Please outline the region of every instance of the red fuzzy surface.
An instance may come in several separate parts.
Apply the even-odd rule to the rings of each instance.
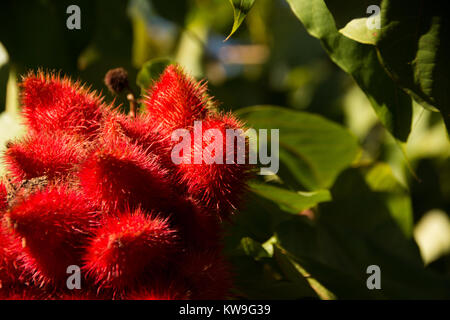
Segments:
[[[217,213],[223,218],[227,218],[238,208],[242,195],[246,190],[246,184],[251,168],[248,164],[238,164],[236,142],[234,149],[227,148],[226,135],[226,129],[238,129],[242,127],[239,122],[230,116],[221,116],[223,117],[210,118],[202,122],[202,133],[203,138],[201,143],[197,143],[193,132],[191,135],[191,140],[192,146],[190,155],[183,155],[184,160],[178,167],[178,171],[182,182],[186,185],[190,194],[209,210]],[[214,137],[208,134],[209,129],[214,129],[221,133],[223,140],[218,142],[222,147],[222,159],[223,163],[209,163],[205,162],[205,152],[215,157],[215,152],[214,147],[210,145],[215,142]],[[201,164],[195,164],[195,153],[200,151],[203,155]],[[227,152],[231,153],[232,163],[226,163]],[[187,163],[186,158],[190,158],[190,163]]]
[[[228,266],[221,254],[214,250],[215,251],[205,251],[188,253],[181,262],[183,267],[180,271],[183,279],[185,279],[186,285],[191,293],[190,298],[195,300],[218,299],[223,299],[230,294],[231,282],[231,274]]]
[[[5,185],[0,180],[0,212],[6,208],[7,206],[7,191]],[[0,214],[0,218],[2,216],[1,212]]]
[[[79,174],[81,184],[86,194],[90,195],[90,197],[101,201],[102,208],[109,212],[117,210],[123,210],[128,207],[135,208],[142,206],[145,208],[161,208],[166,206],[171,198],[172,192],[167,175],[168,171],[162,167],[159,162],[159,157],[155,154],[148,154],[137,145],[125,140],[114,137],[108,138],[102,140],[98,150],[93,153],[90,157],[83,165]]]
[[[86,152],[82,143],[71,136],[58,134],[44,133],[39,134],[33,134],[24,138],[22,141],[12,144],[5,153],[5,160],[10,171],[17,181],[27,180],[33,178],[44,176],[50,179],[63,176],[74,170],[74,167],[80,164],[86,156]]]
[[[87,247],[85,258],[85,268],[89,276],[100,286],[115,287],[120,289],[127,286],[131,287],[137,284],[144,274],[150,270],[163,267],[170,261],[170,257],[177,247],[177,238],[176,231],[170,228],[166,220],[153,216],[146,215],[141,209],[131,213],[126,211],[118,217],[110,217],[106,218],[101,228],[97,230],[96,235]]]
[[[18,256],[18,260],[23,267],[31,276],[36,283],[41,284],[53,283],[58,286],[62,280],[66,278],[66,270],[69,265],[80,265],[84,244],[87,240],[93,228],[98,224],[95,209],[88,201],[83,200],[81,195],[64,187],[54,189],[48,189],[36,192],[17,205],[9,212],[5,216],[9,229],[20,242],[20,245],[14,247],[14,251]]]
[[[102,101],[102,98],[82,85],[78,82],[74,82],[67,78],[54,74],[48,74],[40,71],[35,74],[31,73],[26,77],[22,83],[22,100],[23,114],[27,124],[30,129],[37,132],[46,131],[50,132],[55,131],[64,131],[76,134],[92,135],[99,128],[101,117],[107,110]]]
[[[40,71],[26,76],[21,86],[23,116],[28,130],[26,136],[10,143],[3,157],[8,172],[0,184],[0,299],[27,300],[55,299],[62,300],[128,299],[145,300],[202,299],[223,299],[228,297],[232,285],[230,269],[222,253],[222,236],[221,221],[237,210],[250,174],[250,166],[237,164],[175,164],[170,154],[174,146],[172,135],[174,129],[185,128],[192,136],[195,121],[202,121],[203,130],[216,129],[225,135],[226,129],[239,129],[243,125],[230,115],[223,115],[213,110],[214,103],[208,95],[205,82],[197,82],[176,66],[169,66],[144,96],[145,109],[134,117],[124,115],[104,104],[102,98],[79,83],[66,78]],[[201,144],[192,139],[192,152],[181,156],[192,159],[194,150],[206,150],[212,142],[206,138]],[[67,285],[77,274],[79,269],[80,289]],[[68,266],[79,266],[75,271],[68,271]],[[221,151],[225,161],[226,147]],[[231,149],[232,156],[236,157],[236,151]]]
[[[168,132],[178,128],[188,128],[193,125],[194,121],[205,118],[208,113],[208,104],[210,99],[207,95],[206,90],[206,84],[198,82],[185,74],[179,66],[169,65],[163,73],[158,81],[150,88],[148,96],[145,102],[148,116],[155,122],[161,124],[162,128]]]

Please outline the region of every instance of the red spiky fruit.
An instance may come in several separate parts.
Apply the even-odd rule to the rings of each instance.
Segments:
[[[245,138],[242,140],[243,144],[238,143],[238,138],[227,140],[227,135],[231,136],[227,130],[241,130],[236,133],[242,132],[243,125],[230,115],[218,117],[209,118],[201,122],[201,130],[191,132],[191,153],[182,155],[182,161],[178,166],[178,172],[182,183],[187,186],[187,190],[190,195],[206,208],[217,213],[223,218],[227,218],[238,206],[247,186],[246,182],[250,175],[252,166],[248,164]],[[196,159],[196,154],[200,155],[200,163]]]
[[[69,79],[55,74],[47,74],[39,70],[37,73],[29,73],[24,79],[22,83],[22,103],[23,113],[27,125],[30,130],[37,132],[48,131],[46,132],[63,131],[74,134],[81,134],[88,137],[92,136],[99,127],[101,119],[107,110],[100,96],[86,88],[80,82],[73,82]]]
[[[161,164],[167,169],[172,168],[173,164],[170,158],[171,142],[168,136],[161,134],[161,125],[155,122],[147,115],[138,114],[136,117],[131,117],[121,114],[113,114],[105,119],[101,132],[102,136],[108,139],[120,138],[138,146],[147,154],[151,156],[151,154],[159,156]]]
[[[149,288],[133,291],[125,297],[128,300],[185,300],[189,299],[190,294],[188,290],[180,285],[180,283],[174,283],[168,284],[163,283],[155,285]]]
[[[84,245],[98,223],[95,209],[80,193],[63,186],[56,188],[50,187],[32,194],[27,198],[17,204],[5,215],[9,228],[20,243],[15,249],[19,262],[35,282],[41,285],[51,283],[57,286],[65,283],[67,268],[71,265],[80,265]]]
[[[5,186],[3,182],[0,181],[0,219],[2,216],[2,212],[7,206],[7,191]]]
[[[184,267],[180,269],[180,274],[191,294],[190,299],[197,300],[217,300],[224,299],[229,296],[232,285],[230,268],[218,250],[213,251],[191,252],[186,254],[181,263]]]
[[[181,128],[188,128],[193,125],[194,120],[199,120],[204,118],[209,114],[208,106],[212,103],[211,99],[207,94],[207,90],[206,83],[197,82],[192,78],[184,73],[180,67],[175,65],[169,65],[161,75],[159,79],[149,90],[147,99],[145,100],[148,116],[156,123],[160,123],[163,130],[170,134],[174,129]]]
[[[177,235],[175,230],[170,228],[166,220],[153,215],[149,215],[139,209],[133,212],[125,211],[119,217],[109,216],[104,221],[102,227],[98,229],[95,236],[87,247],[84,268],[89,276],[101,287],[110,287],[118,289],[131,288],[139,283],[147,272],[166,266],[177,247]]]
[[[5,227],[5,222],[3,218],[0,221],[0,294],[5,291],[12,286],[14,286],[14,284],[18,279],[20,273],[15,262],[17,257],[17,255],[13,249],[15,245],[15,240]]]
[[[11,144],[5,153],[5,158],[9,171],[13,176],[17,182],[43,176],[45,176],[50,180],[64,176],[74,171],[74,167],[81,163],[86,156],[86,151],[83,144],[72,136],[58,133],[57,134],[44,132],[29,135],[20,141]]]
[[[20,286],[12,288],[7,291],[2,292],[0,289],[0,300],[10,300],[14,301],[21,300],[48,300],[52,298],[48,293],[44,291],[39,288],[27,286]]]
[[[98,150],[91,155],[87,161],[83,164],[79,174],[80,181],[85,193],[92,198],[100,201],[102,208],[109,212],[113,212],[117,210],[123,210],[128,207],[135,209],[140,206],[151,209],[155,208],[159,209],[167,207],[173,196],[168,176],[168,171],[160,165],[159,157],[155,154],[149,154],[137,145],[118,137],[104,137],[101,141]]]
[[[222,256],[220,219],[227,217],[238,204],[249,170],[246,164],[195,163],[196,150],[235,159],[240,150],[223,148],[226,140],[220,142],[221,148],[209,148],[218,145],[208,138],[208,129],[214,129],[225,137],[226,130],[243,127],[233,117],[215,113],[213,100],[207,95],[205,84],[196,82],[176,66],[170,66],[150,90],[145,102],[148,111],[133,117],[127,117],[107,108],[96,94],[65,78],[41,72],[27,75],[22,85],[23,112],[29,133],[24,140],[10,144],[5,158],[8,165],[8,191],[0,183],[0,214],[4,223],[0,238],[0,299],[222,299],[227,297],[230,287],[230,271]],[[193,149],[181,156],[194,162],[177,165],[172,161],[172,130],[186,128],[189,136],[195,133],[195,121],[203,121],[204,142],[192,139]],[[72,264],[82,269],[82,289],[77,291],[65,287],[68,278],[67,269]]]
[[[198,202],[190,198],[186,198],[184,199],[179,199],[173,209],[173,214],[169,217],[173,224],[177,225],[184,245],[187,248],[194,248],[198,250],[204,250],[219,247],[222,241],[220,224],[217,215],[201,207]]]

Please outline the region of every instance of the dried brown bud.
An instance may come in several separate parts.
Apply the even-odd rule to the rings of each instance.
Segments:
[[[104,81],[109,90],[113,93],[118,94],[125,90],[125,89],[129,89],[128,76],[128,74],[126,70],[122,68],[116,68],[110,70],[106,73]]]

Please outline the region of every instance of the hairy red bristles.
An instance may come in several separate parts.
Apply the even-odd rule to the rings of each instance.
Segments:
[[[2,216],[2,211],[6,208],[8,203],[7,200],[7,191],[5,185],[0,180],[0,219]]]
[[[199,250],[218,248],[221,244],[221,237],[219,220],[216,215],[204,209],[194,200],[189,198],[187,199],[179,199],[173,209],[173,213],[171,216],[171,220],[175,225],[179,226],[179,231],[184,244],[188,248],[195,248]]]
[[[139,114],[135,117],[129,117],[122,114],[113,114],[106,119],[101,131],[102,136],[108,139],[120,137],[125,139],[131,143],[139,146],[145,153],[158,155],[161,159],[162,164],[167,168],[173,166],[170,157],[171,144],[170,143],[170,137],[161,134],[161,125],[155,122],[147,115],[143,115]]]
[[[49,294],[45,292],[45,291],[35,287],[25,286],[20,286],[16,287],[13,287],[8,290],[3,292],[0,289],[0,300],[8,300],[12,301],[23,300],[48,300],[52,298]]]
[[[235,137],[233,140],[233,144],[227,143],[227,129],[237,130],[242,128],[241,124],[231,116],[223,116],[208,119],[202,122],[202,143],[198,143],[193,134],[191,140],[192,146],[190,155],[183,155],[184,160],[178,167],[181,182],[187,186],[188,193],[201,204],[206,208],[217,213],[223,218],[228,218],[230,214],[236,210],[240,201],[241,196],[246,190],[246,182],[250,175],[251,167],[248,163],[248,159],[246,153],[246,145],[239,146]],[[238,148],[243,148],[244,157],[241,165],[237,161]],[[202,163],[195,163],[195,152],[202,155]],[[221,135],[216,137],[209,129],[213,129]],[[186,157],[190,157],[190,164],[186,162]],[[231,159],[230,163],[227,163],[227,158]]]
[[[79,174],[81,184],[84,190],[91,198],[100,200],[102,206],[106,211],[113,212],[116,210],[123,210],[127,207],[136,208],[140,206],[147,208],[165,208],[173,196],[167,174],[167,170],[160,166],[158,156],[154,154],[148,154],[137,145],[123,139],[114,137],[104,139],[100,147],[83,165]]]
[[[190,295],[189,291],[186,288],[182,287],[180,283],[173,283],[168,285],[164,284],[153,285],[151,289],[142,289],[138,291],[134,291],[124,297],[128,300],[185,300],[189,299]]]
[[[227,299],[231,285],[229,268],[221,254],[223,248],[221,222],[236,208],[245,189],[251,166],[235,163],[242,150],[234,145],[228,149],[225,130],[243,128],[232,116],[217,113],[213,102],[207,93],[206,85],[188,76],[177,66],[169,66],[149,91],[145,101],[146,112],[124,116],[116,109],[106,107],[101,98],[80,84],[53,74],[31,73],[22,82],[23,115],[28,128],[25,138],[9,143],[3,159],[8,170],[6,178],[0,181],[0,299],[56,299],[60,300],[129,299],[149,300],[172,299]],[[172,157],[174,129],[185,129],[183,138],[191,134],[190,151],[183,149],[181,157],[192,162],[179,164]],[[125,86],[123,71],[117,80],[123,83],[109,83],[115,90]],[[201,141],[195,138],[197,120],[202,123]],[[223,140],[214,140],[210,128],[222,135]],[[203,153],[203,161],[197,164],[196,151]],[[210,161],[217,156],[222,156],[223,164]],[[71,287],[80,280],[81,289]]]
[[[20,273],[15,263],[17,256],[13,249],[15,244],[15,240],[5,226],[6,224],[3,218],[0,221],[0,293],[6,291],[10,286],[14,286],[14,282],[18,279]]]
[[[82,143],[71,136],[60,134],[47,133],[36,133],[25,137],[22,141],[11,144],[5,153],[5,158],[9,171],[17,181],[25,180],[42,176],[46,176],[48,179],[59,178],[74,170],[74,167],[78,165],[86,156],[86,151]]]
[[[95,238],[88,245],[85,260],[85,269],[90,277],[101,287],[130,288],[135,285],[141,280],[144,273],[166,266],[177,245],[177,238],[176,231],[170,228],[165,219],[147,215],[142,211],[137,209],[135,212],[124,212],[118,217],[111,216],[106,218],[102,227],[97,230]]]
[[[161,124],[163,130],[170,134],[172,130],[179,128],[187,128],[193,125],[194,120],[199,120],[205,118],[209,112],[208,107],[211,101],[206,92],[206,84],[201,82],[197,82],[191,77],[186,75],[179,66],[173,65],[169,65],[162,74],[159,79],[149,90],[149,95],[145,101],[146,109],[147,107],[148,116],[152,118],[154,122]]]
[[[231,285],[232,287],[230,268],[218,251],[205,251],[199,252],[187,253],[184,259],[180,264],[184,267],[180,268],[181,276],[191,294],[190,299],[197,300],[218,300],[227,298],[230,293]]]
[[[21,84],[22,88],[22,99],[23,114],[27,124],[30,129],[36,132],[46,131],[50,132],[55,131],[63,131],[76,134],[83,134],[90,137],[99,128],[101,119],[108,109],[103,103],[101,98],[96,93],[91,91],[78,82],[72,82],[70,79],[53,74],[47,74],[40,71],[35,74],[31,73],[26,76]]]
[[[21,245],[16,248],[20,263],[37,284],[53,283],[57,285],[65,282],[67,268],[71,265],[80,265],[83,247],[92,231],[98,224],[94,208],[78,193],[63,187],[59,187],[36,192],[12,208],[5,216],[9,224],[9,228],[20,241]]]

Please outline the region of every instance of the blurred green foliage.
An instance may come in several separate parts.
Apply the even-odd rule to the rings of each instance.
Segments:
[[[434,105],[445,116],[449,86],[445,84],[432,86],[409,76],[416,71],[429,76],[429,64],[417,64],[412,71],[403,64],[416,54],[422,54],[421,47],[400,48],[398,25],[409,13],[397,13],[394,1],[383,1],[385,19],[391,20],[383,38],[375,46],[350,39],[340,30],[355,18],[367,18],[365,1],[353,1],[341,6],[342,1],[306,0],[256,0],[239,27],[235,28],[236,7],[224,0],[115,0],[109,1],[57,0],[2,1],[0,13],[0,108],[0,151],[6,141],[21,134],[17,83],[26,72],[40,68],[60,72],[81,80],[127,108],[126,97],[114,97],[104,88],[103,77],[110,68],[123,67],[128,70],[133,88],[138,92],[156,78],[166,63],[177,62],[197,78],[207,78],[211,94],[221,102],[221,110],[232,110],[252,128],[280,129],[280,170],[276,176],[259,177],[251,183],[251,190],[239,215],[226,226],[226,252],[234,268],[237,297],[269,299],[336,298],[450,298],[450,244],[444,233],[450,233],[450,147],[443,120],[439,113],[424,109],[410,99]],[[427,61],[440,66],[445,72],[447,46],[437,47],[438,30],[448,32],[448,20],[432,19],[427,39],[436,47]],[[81,9],[81,30],[67,30],[66,7],[76,3]],[[382,290],[367,290],[367,266],[376,264],[381,268]],[[386,65],[406,81],[395,81],[385,70]],[[235,34],[224,42],[231,29]]]

